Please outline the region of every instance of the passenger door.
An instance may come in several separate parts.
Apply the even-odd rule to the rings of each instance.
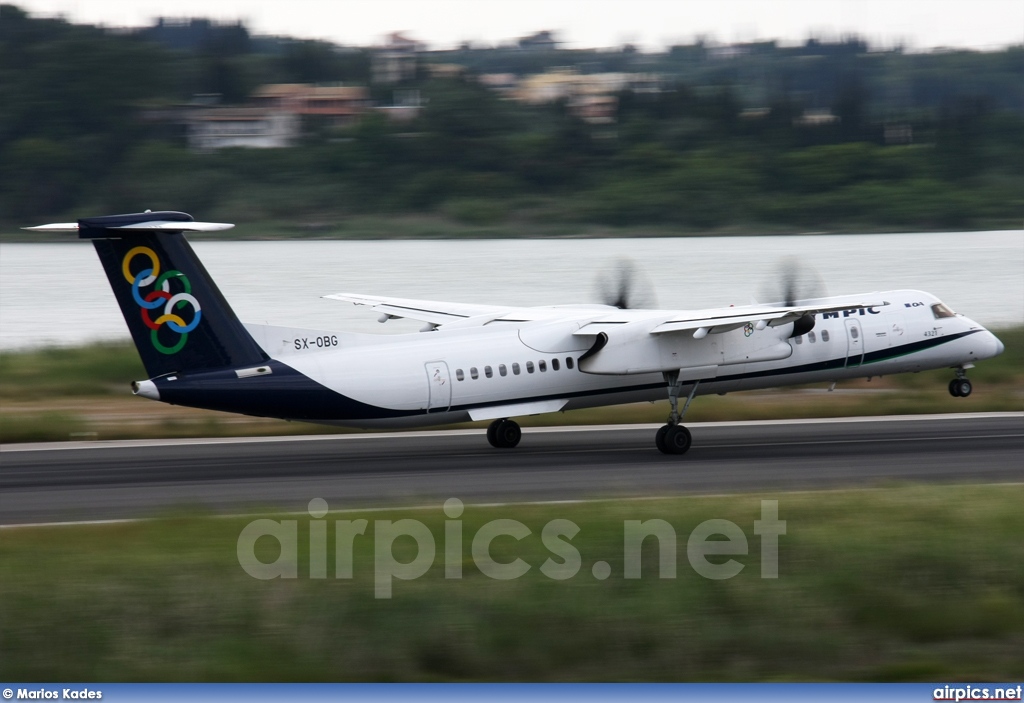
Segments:
[[[863,361],[864,351],[864,347],[863,330],[859,320],[851,318],[847,318],[845,322],[847,337],[848,348],[847,352],[846,367],[853,367],[861,365]]]
[[[451,404],[451,380],[447,364],[442,361],[436,361],[426,363],[426,369],[429,392],[427,412],[444,412],[448,410]]]

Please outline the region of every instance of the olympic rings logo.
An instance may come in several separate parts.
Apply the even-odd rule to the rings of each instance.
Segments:
[[[174,354],[181,350],[187,342],[188,334],[197,327],[202,317],[200,303],[191,294],[190,280],[181,271],[169,270],[161,274],[160,260],[150,247],[138,246],[128,251],[122,262],[122,272],[125,278],[132,286],[132,294],[135,301],[140,307],[142,321],[151,331],[151,341],[155,349],[164,354]],[[159,330],[164,326],[181,336],[173,346],[166,346],[159,338]],[[149,267],[133,275],[131,271],[131,263],[138,256],[149,258]],[[191,321],[187,323],[180,313],[190,304],[192,311]],[[180,282],[183,292],[171,293],[171,279]],[[163,307],[162,312],[155,320],[151,318],[150,311]],[[141,288],[153,286],[153,290],[143,297]]]

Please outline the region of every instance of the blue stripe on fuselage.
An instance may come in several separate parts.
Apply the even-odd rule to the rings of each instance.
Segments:
[[[312,421],[378,420],[428,414],[426,410],[399,410],[380,407],[352,399],[327,387],[279,361],[273,360],[267,363],[272,373],[239,379],[234,369],[200,373],[171,375],[154,379],[162,400],[167,403],[257,416]],[[961,333],[924,340],[866,354],[858,365],[859,355],[761,371],[718,376],[704,380],[710,382],[723,382],[782,376],[848,368],[861,368],[870,364],[926,350],[970,335],[982,330],[972,330]],[[647,383],[562,393],[514,397],[495,401],[452,406],[448,412],[466,411],[489,406],[524,403],[555,399],[567,399],[654,390],[665,387],[665,383]]]

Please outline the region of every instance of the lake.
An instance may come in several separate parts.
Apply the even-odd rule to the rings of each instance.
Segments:
[[[1024,230],[986,232],[861,235],[723,237],[616,239],[369,241],[203,241],[200,234],[190,240],[241,320],[311,328],[389,333],[416,331],[420,323],[397,320],[381,325],[370,309],[319,297],[330,293],[349,292],[474,303],[528,306],[580,302],[599,302],[594,279],[618,257],[629,256],[645,274],[655,290],[659,307],[676,309],[748,304],[774,275],[781,257],[796,256],[819,272],[832,296],[899,288],[916,288],[935,294],[950,307],[986,325],[996,327],[1024,324]],[[79,344],[92,341],[128,339],[128,332],[92,247],[86,242],[71,240],[65,243],[0,243],[0,350]]]

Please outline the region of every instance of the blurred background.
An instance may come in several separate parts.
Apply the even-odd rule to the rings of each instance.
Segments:
[[[577,3],[486,3],[490,17],[474,3],[450,2],[427,13],[415,3],[296,3],[274,9],[265,4],[219,3],[205,15],[201,4],[175,3],[172,18],[146,3],[94,2],[0,5],[0,222],[5,232],[42,218],[151,209],[185,209],[205,219],[255,224],[244,231],[259,236],[510,236],[591,233],[643,233],[1018,229],[1024,212],[1024,9],[1013,3],[772,3],[680,3],[604,3],[587,10]]]
[[[146,516],[155,520],[0,529],[0,679],[43,681],[573,681],[1022,680],[1024,674],[1024,518],[1018,452],[1024,383],[1024,2],[996,0],[469,1],[33,0],[0,6],[0,438],[0,526],[21,509],[57,521]],[[198,237],[196,249],[243,320],[334,329],[417,330],[317,296],[346,290],[428,299],[527,305],[594,301],[594,275],[625,253],[647,273],[662,307],[746,304],[786,254],[820,270],[832,295],[914,286],[937,294],[954,309],[998,330],[1007,352],[970,372],[978,387],[969,399],[949,397],[949,369],[842,384],[699,399],[688,421],[1012,411],[982,439],[974,418],[941,435],[882,433],[910,439],[883,453],[866,430],[845,446],[820,435],[730,465],[727,450],[681,467],[658,466],[630,448],[607,484],[598,481],[587,451],[556,475],[529,453],[514,473],[476,450],[431,454],[410,434],[366,455],[396,462],[360,495],[357,481],[380,466],[331,442],[298,470],[286,444],[266,443],[260,471],[194,438],[326,432],[323,427],[147,403],[127,389],[145,374],[91,246],[70,236],[22,232],[18,227],[149,208],[185,210],[200,220],[239,223],[224,238]],[[491,505],[466,505],[463,580],[448,580],[440,559],[423,579],[399,584],[393,601],[373,599],[374,547],[368,533],[355,544],[353,579],[310,579],[306,503],[321,496],[336,510],[382,506],[363,517],[423,519],[440,545],[449,533],[438,495],[418,493],[425,482],[447,474]],[[245,512],[299,511],[300,579],[263,582],[245,576],[235,551]],[[707,519],[730,519],[750,536],[745,572],[727,581],[706,581],[686,566],[687,535]],[[498,561],[521,557],[537,569],[515,582],[488,580],[468,557],[471,535],[490,519],[513,517],[534,530],[524,542],[499,541]],[[679,579],[658,578],[659,546],[646,542],[643,579],[624,580],[621,524],[657,518],[677,530]],[[579,524],[583,571],[565,583],[542,577],[541,530],[555,517]],[[10,447],[17,442],[155,438],[198,450],[190,459],[104,454],[103,444],[46,453]],[[790,530],[782,540],[780,579],[760,579],[755,525],[763,498],[778,499]],[[569,425],[664,421],[666,401],[537,418]],[[516,505],[522,496],[608,499]],[[590,577],[597,559],[613,572],[608,581]],[[230,241],[254,239],[350,239],[402,241]],[[627,495],[671,495],[632,503]]]

